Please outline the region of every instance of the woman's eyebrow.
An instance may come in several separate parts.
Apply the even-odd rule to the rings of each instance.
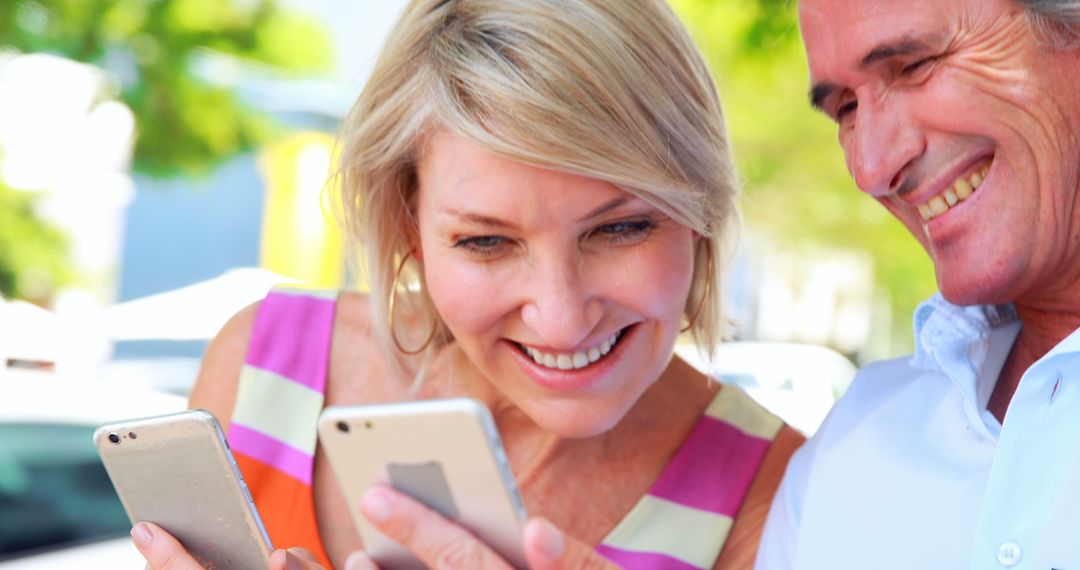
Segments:
[[[486,214],[457,209],[447,206],[439,207],[439,212],[443,214],[447,214],[468,222],[484,226],[513,229],[516,226],[508,221]]]
[[[447,206],[443,206],[438,209],[441,214],[446,214],[467,222],[489,227],[498,228],[513,229],[518,227],[511,222],[492,215],[466,210],[459,209]],[[632,198],[628,196],[619,196],[602,204],[582,217],[579,221],[585,221],[593,219],[622,206],[629,202]]]

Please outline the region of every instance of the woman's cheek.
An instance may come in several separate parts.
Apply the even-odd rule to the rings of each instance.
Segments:
[[[426,265],[426,277],[431,297],[439,314],[456,336],[466,333],[475,333],[495,324],[509,309],[506,302],[510,280],[494,274],[490,269],[478,264],[471,267],[456,263],[437,262]]]

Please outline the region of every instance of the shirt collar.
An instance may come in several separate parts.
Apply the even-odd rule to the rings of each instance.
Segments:
[[[1080,353],[1080,328],[1078,328],[1054,347],[1035,364],[1037,364],[1051,360],[1059,356]]]
[[[967,403],[969,418],[996,431],[994,423],[988,421],[987,414],[983,414],[1003,364],[1020,330],[1020,320],[1013,305],[983,305],[959,306],[951,304],[938,293],[920,305],[914,315],[915,347],[914,366],[930,372],[938,372],[949,378],[963,395]],[[1080,344],[1080,336],[1076,335],[1076,342]]]

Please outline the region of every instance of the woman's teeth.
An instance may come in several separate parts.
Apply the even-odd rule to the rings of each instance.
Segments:
[[[557,354],[545,353],[531,347],[521,346],[525,351],[538,365],[553,369],[566,370],[583,368],[597,361],[602,357],[608,354],[615,345],[622,333],[620,329],[609,338],[603,341],[599,346],[593,347],[586,351],[582,351],[569,354]]]
[[[917,207],[923,220],[927,222],[944,213],[957,204],[969,198],[982,183],[989,171],[989,163],[979,168],[970,175],[958,177],[951,186],[943,192]]]

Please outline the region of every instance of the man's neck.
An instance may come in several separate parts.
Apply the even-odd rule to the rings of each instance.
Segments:
[[[988,404],[988,410],[1002,423],[1007,409],[1024,373],[1033,364],[1080,327],[1080,303],[1074,304],[1069,309],[1061,309],[1057,306],[1031,305],[1018,302],[1016,305],[1023,327],[1004,364]]]

